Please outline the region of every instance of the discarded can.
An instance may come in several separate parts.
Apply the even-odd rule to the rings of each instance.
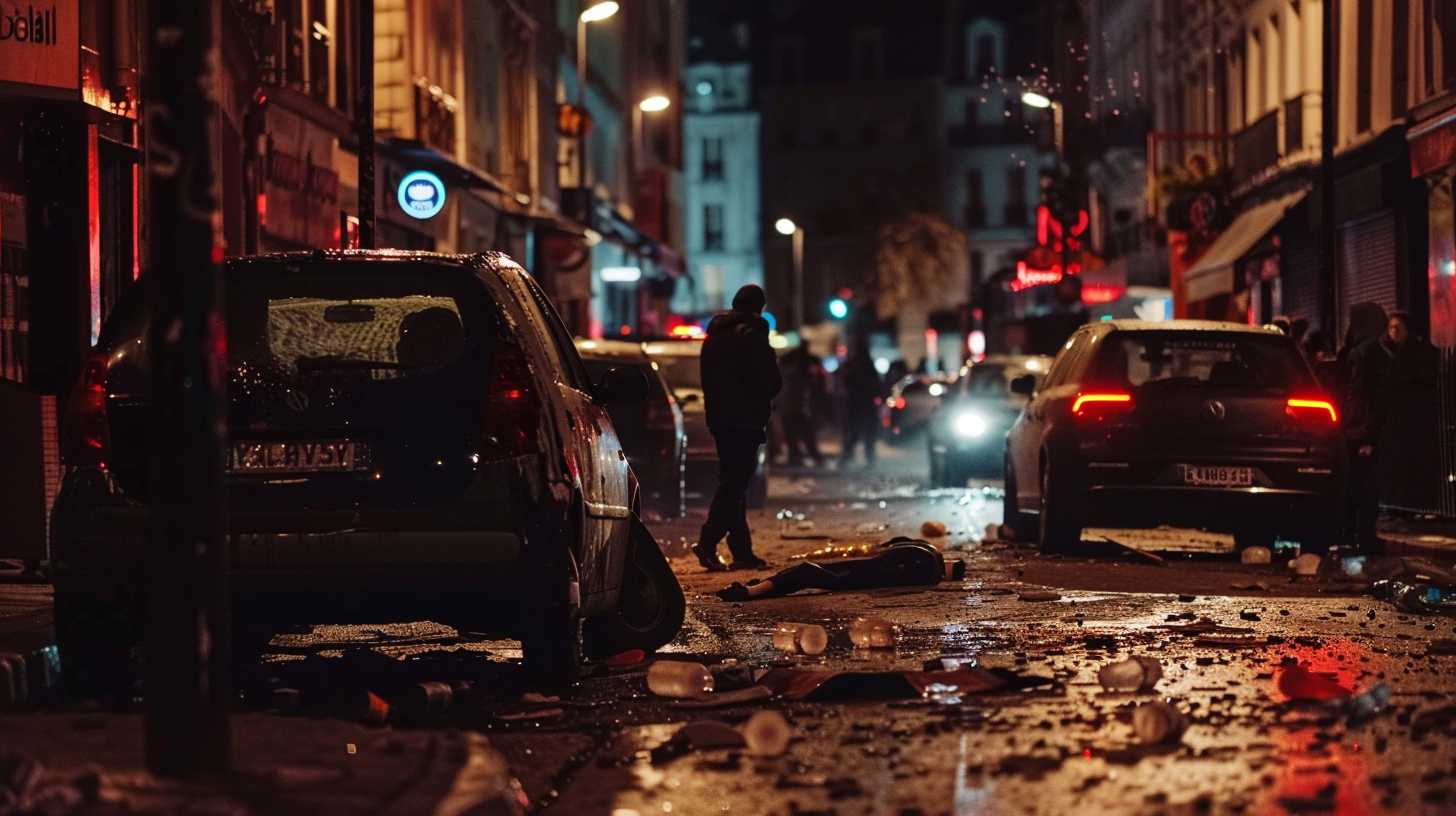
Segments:
[[[1162,677],[1161,663],[1153,658],[1140,656],[1107,664],[1098,671],[1098,681],[1107,691],[1150,691]]]
[[[822,654],[827,646],[827,631],[821,626],[816,624],[794,623],[783,623],[776,628],[772,638],[774,647],[779,651],[812,655]]]
[[[1240,557],[1242,563],[1246,565],[1266,565],[1271,563],[1272,559],[1272,554],[1269,548],[1261,546],[1251,546],[1242,550]]]
[[[1133,731],[1142,743],[1150,745],[1177,741],[1186,729],[1187,721],[1182,712],[1169,703],[1160,700],[1142,704],[1135,709],[1132,716]]]
[[[656,661],[648,667],[647,682],[650,691],[659,696],[679,698],[695,698],[711,693],[714,689],[715,683],[712,673],[701,663],[682,661]]]
[[[1403,611],[1425,614],[1439,611],[1446,600],[1445,594],[1441,588],[1431,584],[1414,584],[1386,579],[1374,582],[1370,588],[1371,595],[1390,602]]]
[[[864,648],[894,648],[896,640],[896,627],[884,618],[876,617],[858,617],[852,623],[849,631],[850,639],[855,647]]]
[[[742,733],[749,753],[756,756],[770,757],[782,755],[786,750],[791,738],[791,727],[785,718],[776,711],[766,710],[755,713],[743,726]]]

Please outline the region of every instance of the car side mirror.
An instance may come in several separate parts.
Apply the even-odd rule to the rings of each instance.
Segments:
[[[1034,395],[1036,388],[1036,379],[1034,375],[1030,374],[1023,374],[1011,380],[1009,387],[1012,393],[1029,398]]]
[[[645,401],[649,395],[649,387],[645,374],[634,368],[610,368],[595,389],[595,398],[605,404],[613,404]]]
[[[688,393],[677,397],[680,404],[685,405],[699,401],[700,398],[698,394],[694,393]]]

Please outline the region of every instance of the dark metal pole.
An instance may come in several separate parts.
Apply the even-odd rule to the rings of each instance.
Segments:
[[[355,123],[358,143],[358,168],[359,244],[361,249],[374,249],[376,245],[376,203],[374,110],[374,0],[358,0],[356,54],[356,71],[357,81]]]
[[[1321,138],[1321,160],[1319,177],[1320,201],[1320,267],[1325,277],[1321,291],[1321,310],[1325,318],[1324,327],[1338,344],[1339,339],[1336,333],[1341,321],[1339,313],[1339,280],[1337,234],[1335,224],[1334,175],[1334,158],[1337,125],[1338,29],[1339,21],[1337,5],[1333,0],[1323,2],[1322,49]]]
[[[225,344],[219,266],[223,242],[215,227],[218,198],[210,159],[209,116],[215,104],[213,85],[198,80],[212,75],[208,64],[218,0],[151,0],[149,7],[145,99],[147,147],[149,241],[148,272],[151,319],[148,335],[152,380],[149,458],[151,525],[145,568],[147,577],[146,658],[146,752],[149,769],[160,774],[189,777],[229,767],[231,743],[228,724],[229,610],[227,581],[226,506],[222,469],[225,434]]]

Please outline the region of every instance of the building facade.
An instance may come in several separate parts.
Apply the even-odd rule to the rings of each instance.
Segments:
[[[673,303],[676,312],[697,319],[727,308],[735,291],[745,284],[764,285],[762,243],[764,222],[760,214],[760,116],[754,108],[749,23],[731,16],[733,5],[705,3],[695,7],[689,31],[689,60],[684,72],[686,95],[684,119],[685,246],[690,266],[685,285],[679,287]]]

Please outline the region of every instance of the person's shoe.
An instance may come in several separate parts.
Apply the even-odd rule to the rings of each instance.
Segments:
[[[760,570],[768,568],[769,564],[768,562],[754,555],[750,555],[742,557],[736,557],[727,569],[734,571],[749,570]]]
[[[716,551],[716,547],[709,549],[700,543],[694,545],[691,549],[702,567],[709,572],[717,572],[726,571],[730,568],[721,560]]]

